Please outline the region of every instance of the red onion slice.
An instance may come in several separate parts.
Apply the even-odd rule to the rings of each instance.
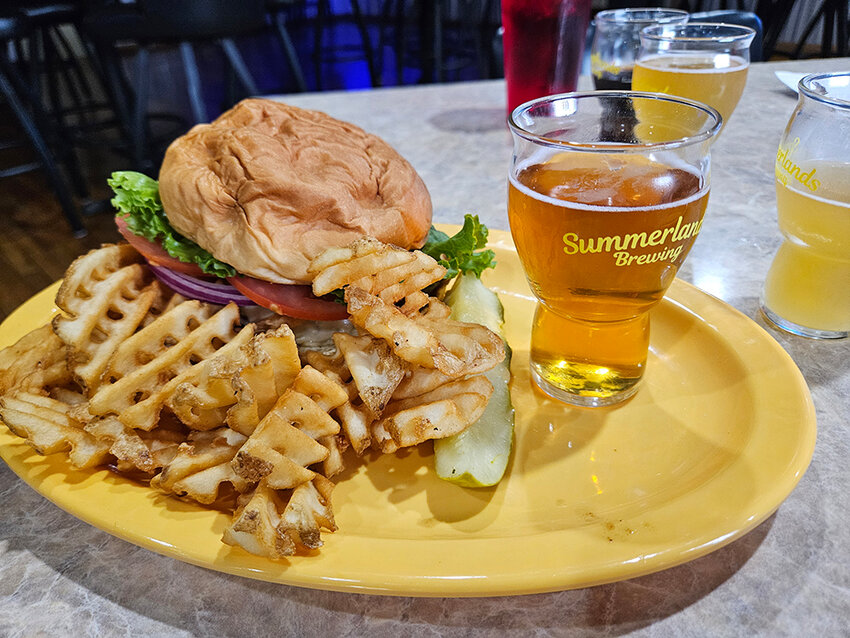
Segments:
[[[257,304],[241,294],[238,290],[228,283],[218,283],[200,279],[162,267],[148,264],[151,270],[159,280],[176,292],[186,297],[220,305],[225,305],[231,301],[240,306],[252,306]]]

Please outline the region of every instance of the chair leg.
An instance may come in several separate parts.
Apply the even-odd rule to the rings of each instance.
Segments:
[[[94,95],[92,87],[72,46],[60,28],[52,28],[51,32],[55,40],[56,50],[60,50],[68,64],[69,73],[73,75],[82,97],[86,100],[90,102],[94,100]],[[79,34],[79,29],[74,25],[70,25],[73,29],[75,34]],[[78,36],[78,40],[83,39]]]
[[[408,54],[408,41],[406,37],[406,19],[404,13],[405,8],[404,4],[404,0],[397,0],[396,29],[396,35],[395,46],[397,65],[397,78],[399,86],[404,84],[404,71]],[[420,48],[424,46],[424,43],[420,41]]]
[[[119,131],[123,139],[124,145],[128,148],[135,160],[133,126],[133,108],[131,102],[132,91],[121,68],[117,55],[110,46],[98,43],[88,43],[90,58],[99,70],[109,100],[114,106]]]
[[[375,58],[371,39],[360,8],[359,0],[350,0],[353,17],[361,38],[368,69],[370,80],[373,87],[380,86],[381,81],[376,71]]]
[[[249,96],[257,96],[259,93],[256,84],[235,43],[231,38],[223,38],[220,43],[229,62],[238,79]]]
[[[57,119],[61,120],[62,116],[63,105],[59,91],[60,84],[59,75],[59,68],[60,62],[53,47],[48,31],[39,29],[35,32],[34,37],[37,37],[40,44],[39,48],[42,57],[39,62],[41,66],[41,72],[44,76],[49,102],[49,106],[45,109],[54,115]]]
[[[832,43],[832,39],[835,23],[835,15],[829,5],[828,1],[824,3],[823,15],[824,21],[822,34],[821,57],[828,57],[831,55]]]
[[[799,41],[797,46],[794,50],[791,57],[795,60],[799,58],[806,41],[814,29],[818,22],[824,15],[826,4],[826,0],[811,20],[804,31]],[[824,33],[826,32],[824,28]]]
[[[6,81],[10,83],[11,91],[15,92],[20,103],[26,105],[30,118],[47,145],[57,149],[57,153],[53,156],[56,160],[60,160],[71,177],[71,186],[80,198],[89,198],[89,193],[86,181],[82,174],[72,140],[65,126],[61,113],[52,112],[49,116],[42,102],[42,96],[37,86],[30,85],[14,65],[7,64],[5,60],[3,64]],[[54,109],[58,107],[54,104]]]
[[[21,125],[40,158],[44,172],[57,198],[75,237],[84,237],[88,232],[70,195],[67,184],[42,135],[28,111],[14,90],[5,73],[0,68],[0,89]]]
[[[85,199],[90,195],[86,181],[81,170],[72,135],[66,121],[68,111],[81,114],[83,109],[76,87],[64,68],[65,62],[53,39],[50,28],[45,28],[41,35],[44,54],[44,68],[50,89],[51,105],[50,119],[53,124],[45,124],[45,130],[50,130],[57,143],[57,157],[65,166],[71,178],[71,185],[78,197]],[[40,103],[35,101],[32,106],[36,116],[46,122],[48,117]],[[67,110],[60,89],[63,84],[72,106]]]
[[[154,168],[153,164],[148,155],[147,140],[147,111],[149,87],[149,50],[144,46],[139,46],[136,59],[135,103],[132,114],[131,127],[132,151],[134,163],[142,172],[147,172]]]
[[[299,92],[305,92],[307,89],[301,66],[297,56],[297,53],[285,24],[285,15],[281,12],[277,12],[274,18],[275,25],[279,36],[284,53],[286,57],[297,88]]]
[[[434,4],[433,41],[434,76],[432,80],[438,82],[444,82],[443,38],[443,11],[442,0],[437,0]]]
[[[317,91],[321,91],[323,87],[323,78],[322,80],[323,68],[322,51],[325,23],[330,13],[328,0],[318,0],[316,5],[317,13],[314,28],[314,62],[316,87]]]
[[[91,89],[69,44],[59,28],[49,27],[46,34],[58,62],[62,79],[65,85],[69,100],[71,104],[70,109],[63,110],[63,117],[70,112],[76,118],[79,128],[85,129],[91,126],[92,122],[87,106],[93,102]]]
[[[194,52],[191,43],[185,41],[180,43],[180,50],[187,82],[187,87],[195,124],[208,122],[207,112],[203,100],[200,76]]]

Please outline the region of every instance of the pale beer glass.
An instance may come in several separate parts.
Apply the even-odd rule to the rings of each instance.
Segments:
[[[808,75],[800,81],[798,102],[780,142],[775,163],[775,178],[779,227],[784,238],[767,275],[762,298],[762,311],[769,320],[780,328],[799,335],[816,338],[842,338],[850,335],[850,72]]]
[[[591,45],[591,72],[595,88],[602,90],[630,90],[632,86],[632,75],[634,64],[640,45],[640,33],[643,28],[658,24],[683,24],[687,22],[689,14],[683,10],[660,8],[623,8],[600,11],[593,19],[594,33]]]
[[[530,363],[532,378],[547,395],[574,405],[594,407],[619,403],[634,394],[645,369],[649,343],[649,310],[661,300],[700,231],[709,193],[709,144],[722,126],[716,110],[693,101],[656,94],[600,91],[549,96],[518,106],[508,120],[515,144],[509,174],[508,211],[511,231],[524,271],[538,302],[532,327]]]
[[[691,99],[707,104],[719,111],[724,122],[728,122],[745,88],[750,58],[749,49],[755,34],[755,30],[744,26],[710,23],[688,23],[677,25],[657,25],[644,28],[640,34],[640,47],[632,78],[632,89],[639,91],[659,92]]]

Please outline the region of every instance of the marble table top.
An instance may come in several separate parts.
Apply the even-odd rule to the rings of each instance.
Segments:
[[[606,636],[628,634],[643,636],[847,636],[850,615],[850,341],[826,342],[792,337],[766,327],[798,364],[809,385],[817,411],[818,435],[813,461],[802,481],[777,512],[744,537],[708,555],[681,566],[631,580],[580,590],[502,598],[411,598],[316,591],[244,579],[200,568],[146,551],[81,522],[49,503],[0,463],[0,636],[202,636],[239,635],[322,636]],[[501,80],[344,93],[306,94],[282,98],[296,105],[322,110],[382,136],[413,163],[432,193],[436,221],[458,222],[465,212],[477,212],[490,227],[506,229],[505,180],[511,143],[504,122],[504,87]],[[713,150],[713,183],[706,224],[680,276],[734,306],[764,326],[758,312],[758,296],[767,268],[779,243],[773,187],[773,164],[779,137],[795,105],[795,96],[773,76],[776,69],[807,71],[850,69],[850,59],[753,64],[742,101]]]

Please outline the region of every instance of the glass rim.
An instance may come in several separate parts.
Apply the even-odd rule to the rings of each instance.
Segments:
[[[628,151],[637,152],[655,150],[673,149],[702,143],[716,136],[722,127],[723,121],[719,112],[712,107],[698,101],[661,93],[634,91],[611,91],[580,91],[550,95],[534,99],[521,104],[512,111],[508,119],[508,125],[512,132],[528,141],[554,148],[583,152],[610,153]],[[707,129],[697,134],[663,142],[620,143],[622,142],[573,142],[547,137],[527,130],[518,124],[515,119],[518,113],[529,110],[536,105],[574,99],[597,98],[623,98],[626,97],[663,101],[692,107],[714,118],[714,124]]]
[[[800,94],[819,102],[844,109],[850,109],[850,100],[844,99],[818,92],[811,86],[814,82],[828,78],[845,77],[848,79],[848,87],[850,87],[850,71],[814,73],[804,76],[798,83],[798,89]]]
[[[757,32],[749,26],[717,22],[689,22],[684,24],[667,24],[651,25],[642,29],[640,33],[641,38],[661,42],[702,43],[750,43],[754,38]],[[692,30],[696,31],[709,27],[717,32],[726,31],[726,34],[706,35],[683,35],[679,33],[670,33],[685,30]]]
[[[604,10],[597,13],[593,20],[597,23],[630,25],[644,23],[648,25],[659,24],[668,24],[682,18],[688,19],[689,13],[683,10],[654,7],[625,8]],[[638,17],[640,13],[648,15],[645,17]]]

